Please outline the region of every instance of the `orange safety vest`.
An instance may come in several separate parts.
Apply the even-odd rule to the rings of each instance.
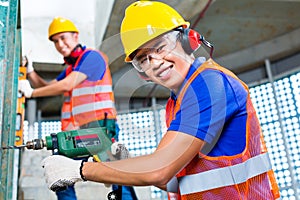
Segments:
[[[69,92],[65,92],[64,95],[64,99],[61,111],[61,130],[64,131],[76,130],[79,129],[79,126],[75,124],[75,120],[74,122],[71,112],[72,113],[70,98],[70,96]]]
[[[62,125],[62,130],[68,127],[71,127],[77,129],[81,126],[88,123],[95,121],[106,119],[116,119],[116,111],[114,101],[114,95],[112,89],[112,80],[110,72],[108,65],[107,56],[101,52],[98,52],[102,55],[106,62],[106,68],[105,73],[102,79],[97,81],[91,81],[85,80],[70,91],[64,94],[65,98],[62,108],[62,117],[61,121]],[[86,49],[78,58],[74,66],[76,68],[85,52],[90,51],[89,49]],[[69,65],[66,71],[66,76],[72,72],[72,65]]]
[[[232,156],[227,156],[211,157],[200,153],[180,172],[176,175],[179,187],[178,193],[169,193],[169,199],[174,200],[180,199],[185,200],[211,199],[216,200],[265,199],[276,199],[280,197],[278,186],[276,182],[260,126],[256,113],[251,101],[248,88],[246,84],[236,77],[233,73],[217,64],[211,58],[197,69],[184,86],[178,97],[176,104],[169,99],[166,110],[166,117],[168,128],[180,106],[184,95],[188,87],[198,74],[207,69],[213,69],[218,70],[238,80],[248,92],[247,107],[246,142],[246,147],[242,153]]]

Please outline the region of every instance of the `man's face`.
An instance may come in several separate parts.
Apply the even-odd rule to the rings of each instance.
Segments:
[[[55,46],[55,47],[60,54],[64,56],[62,57],[68,57],[71,53],[74,48],[75,48],[78,43],[78,33],[64,32],[62,33],[58,33],[52,36],[52,38],[51,38]]]
[[[132,63],[138,71],[143,72],[154,82],[170,89],[176,92],[179,90],[188,72],[190,66],[192,62],[191,57],[186,54],[183,49],[178,39],[180,33],[177,31],[172,31],[157,38],[147,43],[141,47],[133,59]]]

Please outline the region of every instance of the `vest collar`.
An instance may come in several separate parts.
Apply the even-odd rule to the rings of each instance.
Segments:
[[[206,60],[206,58],[204,57],[199,57],[194,60],[194,61],[191,65],[183,83],[178,93],[176,95],[172,90],[170,95],[171,99],[176,100],[178,95],[181,91],[183,87],[186,83],[188,80],[192,75]]]

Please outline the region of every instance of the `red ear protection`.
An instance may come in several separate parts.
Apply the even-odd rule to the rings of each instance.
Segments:
[[[182,42],[182,46],[186,53],[190,55],[191,54],[195,51],[200,47],[202,42],[201,41],[201,37],[202,37],[199,33],[192,29],[183,29],[181,44]]]
[[[69,56],[68,57],[64,57],[64,60],[66,64],[72,65],[76,63],[77,59],[82,53],[84,50],[84,49],[79,43],[73,50]]]
[[[81,45],[79,44],[78,44],[71,53],[70,56],[71,57],[76,58],[80,56],[83,51],[83,49]]]

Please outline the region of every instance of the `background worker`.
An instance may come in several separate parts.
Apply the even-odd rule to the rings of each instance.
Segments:
[[[117,113],[115,108],[114,99],[114,94],[112,88],[112,80],[107,58],[105,54],[99,51],[87,48],[79,43],[79,31],[72,21],[68,19],[60,17],[54,18],[49,27],[49,32],[48,36],[49,40],[53,42],[56,49],[63,57],[67,67],[58,76],[55,80],[48,82],[39,76],[34,70],[31,62],[28,62],[28,78],[35,89],[31,88],[30,83],[26,80],[20,83],[19,88],[27,98],[61,95],[64,94],[64,102],[62,106],[61,122],[62,126],[62,131],[68,131],[78,129],[101,127],[106,127],[110,138],[116,137],[116,117]],[[72,199],[76,199],[75,188],[71,186],[66,190],[57,192],[57,196],[59,200]],[[123,189],[123,193],[129,197],[126,199],[133,199],[127,188]],[[131,187],[130,190],[133,194],[135,196],[134,192]]]
[[[274,176],[255,110],[251,102],[248,87],[231,72],[217,64],[211,58],[207,60],[203,57],[195,58],[193,52],[203,43],[210,47],[208,42],[196,32],[188,28],[190,23],[185,21],[174,9],[163,3],[152,1],[139,1],[133,3],[127,8],[121,26],[121,37],[126,56],[125,61],[131,63],[146,78],[171,90],[171,95],[166,108],[166,121],[168,129],[155,151],[151,154],[118,161],[97,163],[76,161],[60,156],[50,156],[45,159],[42,164],[45,169],[46,180],[50,189],[55,190],[62,186],[85,180],[107,183],[142,186],[153,185],[170,192],[170,198],[175,199],[261,199],[274,199],[279,198],[278,188]],[[57,170],[60,163],[64,163],[66,168]]]

